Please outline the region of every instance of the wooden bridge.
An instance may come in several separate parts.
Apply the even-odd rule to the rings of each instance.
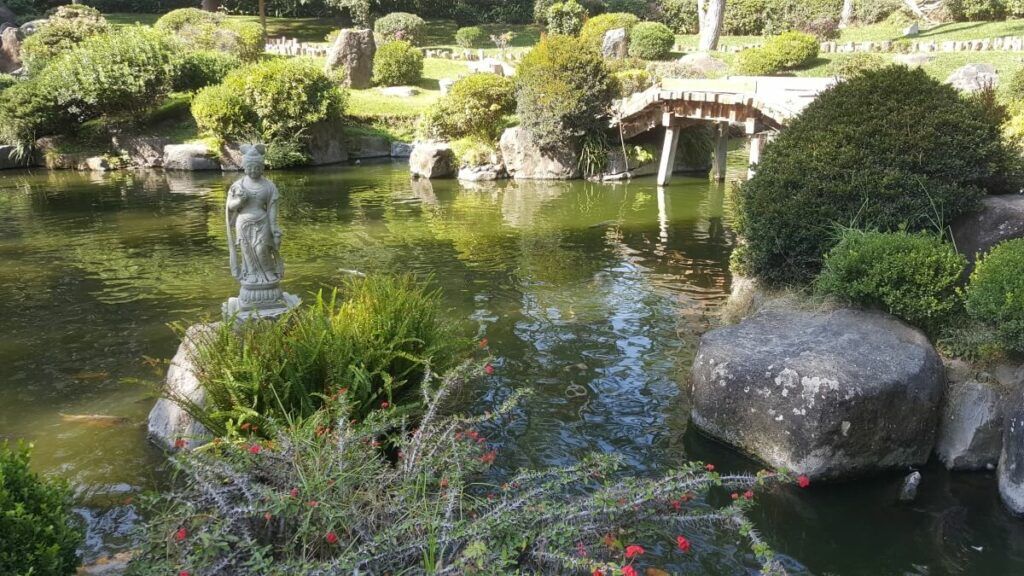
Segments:
[[[624,138],[628,139],[660,126],[667,128],[659,167],[658,186],[669,183],[682,129],[695,124],[709,123],[715,126],[715,150],[712,172],[719,181],[725,180],[726,156],[730,126],[742,126],[750,139],[750,165],[757,164],[763,146],[773,134],[781,130],[823,91],[836,83],[836,78],[738,77],[732,77],[720,80],[686,80],[666,79],[659,85],[617,102],[613,114],[613,125],[621,128]]]

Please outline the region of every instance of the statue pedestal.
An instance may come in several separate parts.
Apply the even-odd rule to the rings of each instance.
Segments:
[[[242,323],[249,320],[273,319],[285,313],[298,306],[301,302],[301,298],[283,291],[281,298],[274,301],[262,302],[255,304],[244,301],[238,297],[232,297],[222,305],[222,312],[225,320],[235,319],[235,323]]]

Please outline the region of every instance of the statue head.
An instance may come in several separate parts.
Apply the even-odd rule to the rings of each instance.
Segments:
[[[265,147],[262,143],[252,145],[243,145],[240,149],[243,154],[242,161],[242,166],[246,175],[253,179],[260,179],[264,171],[264,161]]]

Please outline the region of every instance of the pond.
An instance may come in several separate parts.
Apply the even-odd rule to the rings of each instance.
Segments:
[[[591,451],[618,452],[636,474],[656,473],[693,458],[716,462],[720,470],[756,470],[758,466],[687,429],[686,373],[699,335],[730,288],[728,261],[734,239],[727,222],[725,186],[682,177],[660,192],[649,178],[615,186],[580,183],[505,183],[469,186],[451,182],[411,182],[405,165],[382,164],[271,174],[283,193],[281,213],[288,290],[306,298],[354,273],[415,272],[443,288],[447,305],[472,335],[487,338],[498,357],[496,377],[469,393],[471,410],[482,410],[523,385],[536,390],[514,424],[499,435],[505,468],[563,464]],[[161,453],[145,442],[145,419],[178,338],[167,324],[212,318],[237,287],[228,272],[222,201],[233,175],[130,172],[103,175],[40,171],[0,173],[0,438],[33,440],[37,469],[71,479],[90,527],[87,556],[124,547],[137,513],[131,499],[164,481]],[[854,575],[1024,574],[1024,524],[1009,517],[1000,506],[992,473],[952,475],[929,465],[916,503],[896,505],[899,476],[766,497],[754,516],[769,541],[799,573]],[[692,574],[728,573],[713,567],[690,567]]]

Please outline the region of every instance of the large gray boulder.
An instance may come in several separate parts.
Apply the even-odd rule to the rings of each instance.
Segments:
[[[216,170],[221,170],[221,164],[216,154],[203,144],[173,144],[164,146],[162,165],[165,170],[201,171]]]
[[[468,182],[479,182],[494,181],[506,178],[507,174],[503,164],[499,163],[489,163],[487,164],[472,166],[464,166],[459,169],[457,178],[461,181]]]
[[[981,210],[964,216],[954,222],[951,228],[957,249],[973,263],[978,254],[986,253],[997,244],[1006,240],[1024,237],[1024,195],[1011,194],[1013,195],[986,196],[982,201]]]
[[[185,336],[170,364],[166,377],[163,392],[148,416],[147,429],[149,438],[164,449],[190,449],[203,444],[209,439],[209,433],[200,423],[196,421],[176,402],[172,398],[185,400],[198,406],[203,406],[205,399],[205,391],[196,376],[197,371],[194,362],[197,342],[213,333],[219,327],[219,323],[194,325],[187,329]]]
[[[977,64],[969,64],[957,69],[947,78],[946,82],[961,92],[970,93],[978,92],[989,87],[994,88],[998,86],[999,80],[999,76],[994,66],[986,63],[979,63]]]
[[[376,49],[373,31],[368,29],[342,29],[328,51],[326,63],[326,72],[332,73],[338,70],[344,70],[344,76],[343,85],[357,89],[364,89],[372,87],[373,65]]]
[[[1004,420],[1002,446],[997,472],[999,492],[1004,503],[1010,511],[1019,516],[1024,516],[1024,389],[1013,391],[1006,408],[1006,416]]]
[[[311,128],[309,135],[308,148],[310,159],[310,164],[315,166],[336,164],[347,161],[349,157],[348,151],[343,134],[339,131],[337,126],[327,123],[320,123]]]
[[[946,392],[935,450],[938,457],[949,470],[974,470],[994,468],[999,459],[1002,441],[1003,414],[999,392],[993,384],[969,377],[963,380],[951,378]]]
[[[774,307],[760,311],[736,325],[713,330],[703,335],[693,369],[692,422],[701,430],[776,468],[785,468],[815,479],[843,479],[881,471],[925,464],[932,450],[944,383],[943,365],[925,335],[884,313],[847,309],[819,312]]]
[[[391,143],[390,139],[384,136],[368,134],[351,137],[348,141],[349,148],[348,152],[351,159],[361,159],[384,158],[391,156]]]
[[[22,62],[20,53],[22,36],[18,27],[5,27],[0,33],[0,72],[5,73],[10,73],[22,68]]]
[[[602,54],[605,58],[620,59],[627,57],[629,40],[626,28],[616,28],[606,32],[603,38],[601,48]]]
[[[170,138],[165,136],[128,136],[116,135],[111,139],[114,146],[121,152],[128,157],[132,165],[147,168],[161,167],[163,163],[164,148],[173,142]]]
[[[514,127],[505,130],[500,140],[500,151],[509,175],[518,180],[568,180],[580,178],[580,171],[578,165],[578,151],[569,146],[559,150],[547,152],[540,150],[527,130],[521,127]]]
[[[411,173],[417,177],[429,179],[450,178],[456,174],[457,164],[454,154],[450,146],[446,144],[424,143],[417,143],[414,148],[409,159]]]

